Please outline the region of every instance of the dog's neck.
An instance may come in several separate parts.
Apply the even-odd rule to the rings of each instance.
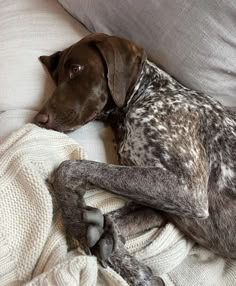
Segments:
[[[162,100],[166,101],[168,96],[173,91],[183,90],[185,89],[192,92],[187,94],[190,96],[182,103],[186,105],[186,100],[192,110],[193,108],[193,114],[197,110],[203,121],[202,125],[206,129],[211,130],[211,132],[202,132],[203,136],[202,141],[205,146],[206,144],[206,150],[209,148],[213,148],[213,146],[209,147],[207,142],[211,142],[219,140],[215,137],[221,129],[221,144],[226,146],[227,142],[226,138],[228,133],[236,132],[236,115],[230,113],[220,104],[213,98],[208,96],[204,96],[200,93],[190,90],[182,85],[154,64],[147,60],[144,64],[140,75],[137,80],[132,92],[127,99],[125,104],[122,108],[118,108],[113,105],[111,108],[106,110],[104,119],[108,122],[115,131],[117,138],[117,142],[121,142],[124,131],[123,129],[125,125],[123,121],[127,120],[127,114],[130,109],[134,113],[136,109],[143,105],[143,103],[149,101],[149,96],[153,97],[153,93],[155,93],[155,98],[160,100],[162,97]],[[224,121],[225,115],[227,119],[227,125]],[[235,148],[236,142],[233,142],[233,148]],[[215,160],[211,158],[210,161],[214,163]]]
[[[132,91],[129,95],[127,95],[125,107],[127,107],[131,105],[136,101],[142,98],[146,93],[145,91],[154,87],[155,87],[156,89],[157,85],[160,90],[165,86],[168,81],[168,83],[169,89],[172,85],[175,89],[177,85],[182,86],[169,75],[155,64],[148,60],[146,60],[143,65],[140,75],[139,75]]]
[[[117,107],[111,99],[101,114],[96,119],[108,122],[115,131],[116,135],[124,133],[120,130],[120,126],[124,126],[121,123],[122,120],[125,120],[125,115],[128,109],[132,107],[137,102],[143,100],[143,97],[147,97],[151,90],[156,91],[157,85],[160,91],[164,90],[166,85],[170,88],[176,89],[178,84],[180,87],[181,85],[165,72],[153,63],[147,60],[143,64],[142,69],[140,73],[137,78],[136,82],[133,88],[130,93],[126,95],[126,98],[124,106],[120,108]]]

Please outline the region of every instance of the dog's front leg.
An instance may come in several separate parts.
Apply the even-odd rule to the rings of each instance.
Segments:
[[[119,235],[119,230],[113,222],[111,218],[120,214],[124,211],[132,209],[128,205],[118,212],[114,212],[113,216],[107,215],[103,216],[100,210],[98,209],[87,206],[83,197],[86,190],[92,186],[87,181],[80,176],[80,180],[74,177],[72,170],[68,168],[65,175],[60,168],[55,173],[55,179],[53,184],[56,198],[60,206],[62,212],[62,216],[66,232],[67,239],[70,241],[74,239],[79,241],[81,248],[85,250],[87,254],[94,254],[102,265],[106,267],[108,265],[114,269],[118,273],[127,281],[129,285],[138,286],[146,285],[147,286],[164,286],[163,280],[153,275],[151,269],[142,263],[140,262],[125,249],[123,237]],[[68,161],[67,163],[73,165],[73,161]]]
[[[65,187],[79,193],[82,186],[83,191],[87,187],[95,186],[128,198],[138,203],[160,210],[177,215],[198,218],[206,218],[208,214],[207,181],[206,176],[199,177],[195,176],[184,176],[178,177],[173,173],[163,168],[153,167],[123,166],[111,165],[97,162],[83,161],[64,161],[55,172],[55,180],[54,185],[58,192],[63,191]]]
[[[87,229],[91,226],[94,231],[90,233],[92,239],[95,243],[94,247],[90,247],[91,251],[96,255],[101,262],[110,263],[113,268],[122,274],[125,279],[129,281],[128,277],[133,277],[134,285],[143,285],[140,281],[139,275],[143,270],[146,277],[150,277],[149,283],[144,285],[163,285],[160,279],[153,279],[150,271],[128,254],[122,246],[120,249],[121,240],[117,243],[116,232],[113,224],[106,215],[104,218],[104,222],[102,222],[101,214],[97,214],[95,210],[91,210],[91,214],[87,215],[88,209],[84,206],[83,199],[84,192],[88,189],[96,187],[124,196],[140,204],[146,205],[156,209],[162,210],[173,214],[192,217],[206,217],[208,213],[207,186],[205,178],[193,177],[198,180],[187,180],[185,176],[179,178],[174,173],[164,169],[156,167],[134,167],[111,165],[89,161],[64,161],[55,172],[53,187],[61,205],[63,213],[73,213],[72,219],[64,220],[66,228],[72,229],[72,236],[80,233],[81,227],[85,224],[85,233],[81,232],[89,242]],[[125,256],[130,261],[129,265],[121,263],[126,261]],[[104,228],[101,233],[97,232],[100,228]],[[133,268],[129,266],[135,265],[137,261],[137,267]],[[79,202],[76,207],[75,201]],[[140,271],[136,272],[138,266]],[[128,273],[131,270],[132,276]],[[67,199],[71,196],[71,200]],[[73,224],[73,228],[69,227]],[[114,245],[118,244],[118,248]]]

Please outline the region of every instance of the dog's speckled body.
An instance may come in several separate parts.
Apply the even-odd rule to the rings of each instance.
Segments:
[[[116,79],[111,71],[118,72],[118,77],[122,77],[122,68],[128,68],[118,62],[122,56],[123,42],[119,57],[113,55],[113,63],[111,63],[112,54],[106,55],[106,49],[113,49],[113,54],[119,53],[119,44],[100,45],[107,41],[126,41],[118,38],[94,35],[88,41],[99,41],[97,48],[106,66],[102,73],[109,75],[103,79],[109,84],[100,84],[107,94],[105,99],[98,101],[98,106],[105,102],[103,107],[96,109],[96,116],[104,116],[111,125],[116,135],[119,148],[120,163],[124,166],[118,166],[88,161],[64,161],[55,172],[54,188],[61,205],[67,230],[72,237],[85,238],[85,243],[98,257],[102,263],[106,262],[119,271],[131,285],[162,285],[161,281],[152,277],[150,270],[138,262],[126,252],[109,217],[105,218],[96,210],[86,207],[83,198],[84,191],[93,186],[127,197],[139,205],[129,206],[111,215],[117,223],[119,231],[125,236],[128,232],[137,231],[136,227],[145,228],[158,224],[154,217],[159,215],[153,210],[161,211],[187,235],[196,242],[219,254],[227,257],[236,258],[236,115],[227,110],[219,103],[210,97],[184,87],[154,64],[146,60],[143,54],[135,45],[130,49],[140,60],[133,60],[128,69],[138,62],[140,67],[135,66],[135,72],[130,72],[131,77],[136,76],[125,88],[125,95],[113,95],[119,89],[115,86]],[[63,128],[63,122],[60,118],[59,108],[51,102],[56,102],[56,94],[36,118],[36,123],[45,127],[64,131],[80,125],[76,120]],[[41,117],[51,112],[56,120],[50,122]],[[150,211],[149,225],[144,219]],[[61,71],[56,65],[57,72],[61,75]],[[60,91],[62,81],[57,84]],[[78,233],[83,225],[84,232]],[[153,209],[141,207],[142,204]],[[109,67],[115,63],[118,67]],[[44,61],[51,73],[49,65]],[[128,226],[133,222],[133,228]],[[127,42],[127,49],[131,42]],[[79,54],[79,43],[77,47]],[[122,259],[126,256],[127,260]]]

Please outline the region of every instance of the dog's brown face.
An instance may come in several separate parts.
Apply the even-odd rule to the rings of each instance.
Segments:
[[[39,112],[33,121],[39,126],[64,132],[78,128],[98,116],[108,105],[112,105],[120,107],[124,105],[128,95],[132,90],[134,85],[141,70],[145,57],[144,51],[128,40],[101,34],[92,34],[70,47],[62,51],[57,52],[49,56],[41,56],[40,60],[45,65],[56,85],[56,88],[52,96],[40,112]]]

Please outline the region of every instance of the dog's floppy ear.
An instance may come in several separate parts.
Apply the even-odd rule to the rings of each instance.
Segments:
[[[55,83],[57,83],[58,78],[57,77],[57,68],[60,58],[62,52],[60,51],[58,51],[49,56],[40,56],[39,59],[45,66],[46,67],[48,71]]]
[[[133,43],[127,40],[116,37],[110,36],[111,37],[106,37],[101,40],[95,41],[95,45],[99,50],[102,55],[107,66],[108,74],[108,86],[112,97],[115,103],[118,107],[122,107],[124,105],[126,96],[132,89],[141,71],[143,63],[146,59],[146,55],[143,49],[140,48]]]

